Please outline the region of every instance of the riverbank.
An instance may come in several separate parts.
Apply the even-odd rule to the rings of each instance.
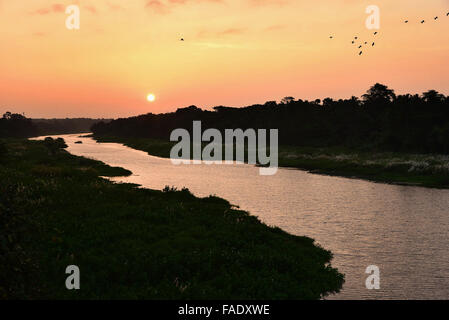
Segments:
[[[378,152],[356,151],[340,148],[320,148],[279,146],[279,166],[284,167],[301,169],[313,173],[363,179],[376,182],[437,188],[449,188],[449,155],[413,154],[386,152]],[[128,138],[104,136],[92,136],[99,142],[112,142],[121,143],[132,148],[144,151],[151,155],[168,158],[170,157],[170,150],[175,143],[156,139],[142,138]]]
[[[116,184],[99,177],[129,175],[129,170],[114,168],[97,161],[71,155],[50,141],[5,140],[1,145],[0,169],[0,297],[4,299],[196,299],[316,299],[339,290],[343,282],[343,275],[329,265],[333,254],[315,245],[313,239],[291,235],[279,229],[267,226],[254,217],[233,207],[225,200],[215,197],[197,198],[187,190],[178,191],[168,188],[163,191],[142,189],[130,184]],[[81,290],[68,291],[65,287],[67,265],[78,265],[81,275]]]

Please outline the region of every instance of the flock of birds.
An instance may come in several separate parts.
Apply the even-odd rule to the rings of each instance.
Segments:
[[[368,41],[366,41],[364,42],[358,46],[358,49],[361,49],[363,46],[368,44]],[[352,41],[353,46],[355,43],[356,45],[356,40],[358,40],[358,35],[357,37],[356,35]],[[439,16],[436,16],[433,18],[435,21],[439,19]],[[363,50],[360,50],[359,54],[358,54],[359,56],[363,54]],[[424,19],[419,22],[422,24],[423,24],[426,22]],[[375,42],[372,42],[371,45],[372,47],[375,46]],[[405,20],[404,23],[409,23],[409,20]],[[374,36],[378,34],[377,30],[375,33],[374,31]],[[330,39],[332,39],[335,37],[332,35],[331,34]],[[446,17],[449,17],[449,11],[446,15]]]
[[[369,43],[366,41],[364,42],[358,46],[358,49],[360,49],[364,46],[362,45],[366,45]],[[355,36],[353,40],[352,39],[352,44],[355,44],[356,40],[358,40],[358,36]],[[435,21],[439,19],[439,16],[436,16],[433,18]],[[424,24],[426,21],[424,19],[419,23]],[[372,42],[371,45],[372,47],[375,46],[375,42]],[[362,49],[359,53],[359,55],[362,55],[363,53]],[[404,23],[409,23],[409,20],[405,20]],[[332,39],[335,37],[332,35],[331,34],[330,39]],[[378,34],[377,30],[375,33],[374,31],[374,35],[376,35]],[[180,41],[184,41],[184,38],[180,38]],[[448,17],[449,15],[449,11],[446,15]]]

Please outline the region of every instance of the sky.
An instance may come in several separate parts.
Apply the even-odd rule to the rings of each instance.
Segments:
[[[0,0],[0,113],[11,111],[35,118],[95,117],[116,118],[148,113],[170,112],[191,105],[206,109],[221,105],[236,107],[282,99],[285,95],[303,99],[344,98],[361,95],[376,82],[386,84],[398,93],[421,93],[432,88],[449,95],[449,16],[449,0],[358,0],[326,0],[312,1],[290,0],[6,0]],[[80,9],[80,30],[66,29],[66,6],[76,4]],[[368,30],[365,25],[368,14],[364,11],[369,4],[380,7],[380,30]],[[376,45],[362,48],[363,54],[351,42],[355,36]],[[146,96],[151,93],[156,97],[154,102],[147,101]]]

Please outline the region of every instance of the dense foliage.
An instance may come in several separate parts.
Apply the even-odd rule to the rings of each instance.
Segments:
[[[40,135],[53,135],[60,134],[81,133],[85,133],[90,132],[91,126],[101,121],[106,122],[111,121],[108,119],[101,119],[79,118],[68,118],[66,119],[32,119],[32,121],[36,126]]]
[[[0,138],[10,137],[17,138],[26,138],[35,136],[46,135],[64,134],[89,132],[91,126],[101,121],[106,122],[110,120],[100,119],[89,119],[85,118],[65,119],[31,119],[27,118],[23,115],[9,112],[6,112],[0,120]]]
[[[6,112],[0,120],[0,138],[10,137],[19,138],[31,137],[36,135],[38,131],[36,127],[31,120],[20,114],[15,114],[10,112]]]
[[[98,177],[131,174],[124,169],[108,167],[100,162],[68,154],[60,140],[30,141],[9,139],[5,141],[8,152],[0,163],[0,274],[0,298],[133,299],[137,298],[166,299],[315,299],[340,289],[343,282],[343,275],[329,265],[331,253],[315,245],[312,239],[290,235],[280,229],[266,226],[255,217],[236,209],[225,200],[214,197],[196,198],[186,188],[180,191],[170,188],[159,191],[138,188],[129,184],[115,184]],[[65,286],[65,268],[73,264],[79,266],[81,274],[81,290],[67,290]]]
[[[212,128],[220,129],[233,128],[278,128],[280,144],[307,147],[348,147],[352,149],[428,153],[449,153],[449,98],[433,90],[420,95],[396,95],[394,91],[381,84],[375,84],[361,99],[357,98],[335,100],[328,98],[311,102],[286,97],[279,103],[271,101],[261,105],[254,105],[242,108],[215,107],[213,111],[202,110],[194,106],[179,109],[175,112],[163,114],[148,114],[124,119],[120,119],[107,123],[101,122],[94,125],[92,130],[96,136],[155,138],[168,140],[172,130],[176,128],[184,128],[192,131],[192,120],[201,120],[203,129]]]

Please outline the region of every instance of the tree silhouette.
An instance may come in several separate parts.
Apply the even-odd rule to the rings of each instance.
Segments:
[[[171,131],[179,127],[192,131],[192,121],[197,120],[202,121],[202,129],[215,128],[223,132],[226,129],[267,129],[274,128],[279,130],[279,144],[312,147],[326,147],[335,146],[355,149],[392,151],[449,153],[449,98],[433,90],[420,94],[406,94],[396,96],[393,90],[384,85],[377,83],[362,96],[362,100],[354,96],[348,99],[334,100],[326,97],[322,102],[318,99],[312,101],[296,100],[286,97],[279,104],[275,101],[239,108],[219,106],[210,111],[194,107],[182,108],[175,112],[162,114],[149,114],[95,124],[92,128],[94,135],[107,136],[169,139]]]
[[[12,115],[11,112],[7,111],[9,112],[7,112],[3,115],[3,119],[8,120],[10,120]]]
[[[370,103],[380,103],[393,102],[396,97],[394,91],[390,89],[389,90],[387,86],[377,83],[375,85],[370,88],[367,92],[367,93],[362,96],[364,101]]]
[[[425,102],[432,103],[436,103],[443,102],[445,98],[445,96],[439,93],[435,90],[430,90],[424,93],[423,94],[423,99]]]
[[[282,104],[288,104],[294,102],[295,98],[294,100],[294,97],[288,96],[286,97],[284,97],[281,101]]]
[[[0,120],[0,137],[8,137],[23,138],[30,137],[36,134],[37,131],[31,120],[22,115],[9,112],[6,112]]]
[[[54,139],[50,137],[48,137],[44,139],[44,145],[48,148],[49,152],[53,155],[60,151],[62,149],[67,148],[67,145],[66,145],[64,140],[61,138]]]

